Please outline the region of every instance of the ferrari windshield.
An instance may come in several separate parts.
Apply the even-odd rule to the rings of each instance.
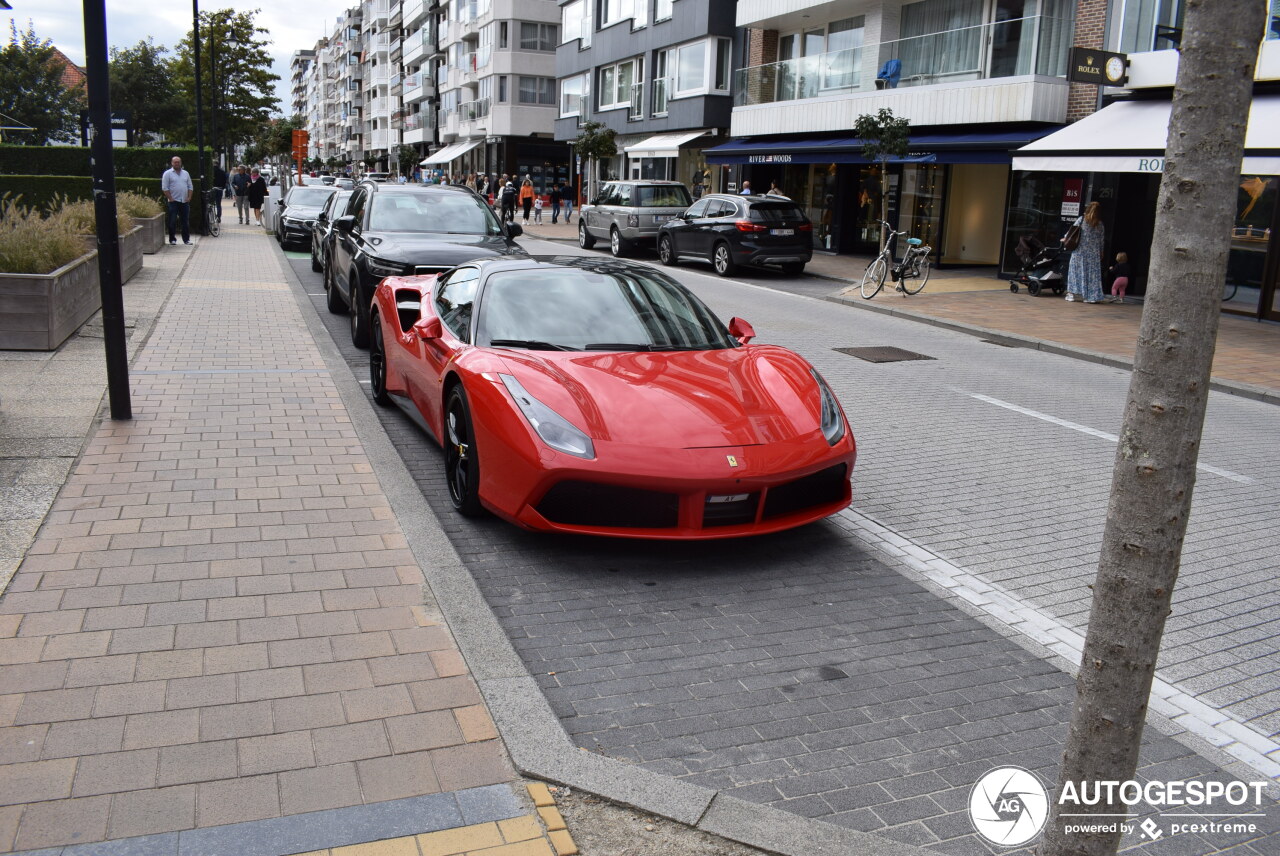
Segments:
[[[430,193],[410,192],[406,193],[386,192],[372,195],[369,229],[373,231],[426,232],[450,234],[485,235],[497,235],[502,233],[499,223],[489,208],[475,194],[450,192]]]
[[[653,351],[668,350],[701,350],[731,348],[736,344],[717,317],[689,291],[667,276],[630,267],[607,271],[557,267],[496,272],[488,278],[480,305],[476,341],[481,345],[549,350]]]

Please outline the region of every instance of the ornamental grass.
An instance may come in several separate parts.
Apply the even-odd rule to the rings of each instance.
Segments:
[[[56,217],[44,218],[37,211],[19,204],[20,197],[12,198],[6,193],[0,199],[0,273],[49,274],[86,254],[84,237],[68,221]]]
[[[145,219],[165,213],[164,208],[159,201],[152,197],[130,191],[126,191],[117,193],[117,206],[120,211],[124,212],[130,217],[136,219]]]

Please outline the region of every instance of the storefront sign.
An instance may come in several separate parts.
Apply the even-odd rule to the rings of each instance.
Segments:
[[[752,164],[775,163],[792,163],[793,156],[789,154],[779,154],[775,155],[749,155],[747,162]]]
[[[1137,172],[1150,173],[1163,173],[1164,159],[1155,157],[1137,158]]]
[[[1127,81],[1128,55],[1084,48],[1074,47],[1070,51],[1068,71],[1068,79],[1073,82],[1110,86],[1124,85]]]
[[[1079,216],[1083,187],[1083,179],[1079,178],[1064,179],[1063,186],[1063,192],[1060,215],[1063,219],[1073,219]]]

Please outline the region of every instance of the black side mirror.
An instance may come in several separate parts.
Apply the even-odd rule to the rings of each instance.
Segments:
[[[512,223],[508,223],[507,226],[508,237],[513,238],[520,237],[523,233],[523,229],[520,224]]]
[[[333,222],[333,226],[340,234],[349,234],[352,230],[355,224],[355,215],[346,215],[336,218]]]

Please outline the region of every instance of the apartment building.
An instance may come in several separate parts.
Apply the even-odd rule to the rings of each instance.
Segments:
[[[344,166],[364,160],[364,141],[366,136],[363,85],[365,66],[362,60],[364,41],[362,27],[364,15],[362,7],[356,6],[335,17],[330,35],[319,40],[314,47],[315,57],[304,76],[306,90],[304,115],[308,123],[310,157]]]
[[[1156,200],[1163,168],[1173,85],[1176,79],[1183,22],[1184,0],[1114,0],[1099,21],[1107,49],[1127,56],[1127,80],[1123,86],[1103,90],[1103,108],[1015,152],[1009,240],[1017,235],[1016,211],[1059,210],[1067,192],[1078,192],[1082,202],[1099,200],[1107,235],[1106,257],[1126,251],[1134,272],[1132,293],[1144,290],[1154,227]],[[1280,321],[1280,288],[1276,282],[1280,263],[1280,112],[1280,2],[1269,0],[1270,12],[1258,61],[1239,184],[1235,192],[1236,213],[1223,296],[1223,312]]]
[[[433,148],[439,147],[435,132],[435,111],[436,95],[435,78],[431,66],[431,58],[436,55],[441,5],[435,0],[405,0],[402,9],[402,32],[400,60],[402,75],[400,90],[401,99],[400,116],[393,118],[393,128],[399,128],[401,135],[401,145],[413,149],[419,161]]]
[[[736,33],[734,0],[562,0],[561,10],[561,42],[557,55],[560,95],[555,139],[567,142],[579,137],[581,124],[592,119],[616,131],[617,157],[600,165],[600,179],[630,178],[683,180],[696,194],[724,189],[725,171],[709,169],[703,151],[726,140],[733,103],[730,92]]]
[[[568,179],[568,149],[552,139],[556,112],[556,51],[560,16],[556,0],[450,0],[440,5],[435,34],[437,39],[428,70],[434,73],[439,95],[435,147],[423,160],[423,167],[454,175],[476,172],[528,175],[540,192],[546,192],[554,179]]]
[[[753,188],[767,189],[773,181],[804,206],[814,223],[815,249],[843,253],[875,252],[882,195],[894,222],[934,246],[943,264],[999,265],[1013,151],[1066,122],[1070,88],[1064,76],[1074,28],[1075,0],[919,0],[912,2],[853,0],[738,0],[736,24],[747,30],[742,68],[734,73],[731,142],[706,150],[707,163],[729,169],[736,186],[749,179]],[[911,123],[911,155],[884,166],[868,163],[852,130],[858,115],[875,113],[885,107]]]
[[[301,49],[294,52],[291,58],[290,67],[291,72],[290,87],[291,116],[306,115],[308,107],[308,80],[312,66],[316,59],[316,50]]]

